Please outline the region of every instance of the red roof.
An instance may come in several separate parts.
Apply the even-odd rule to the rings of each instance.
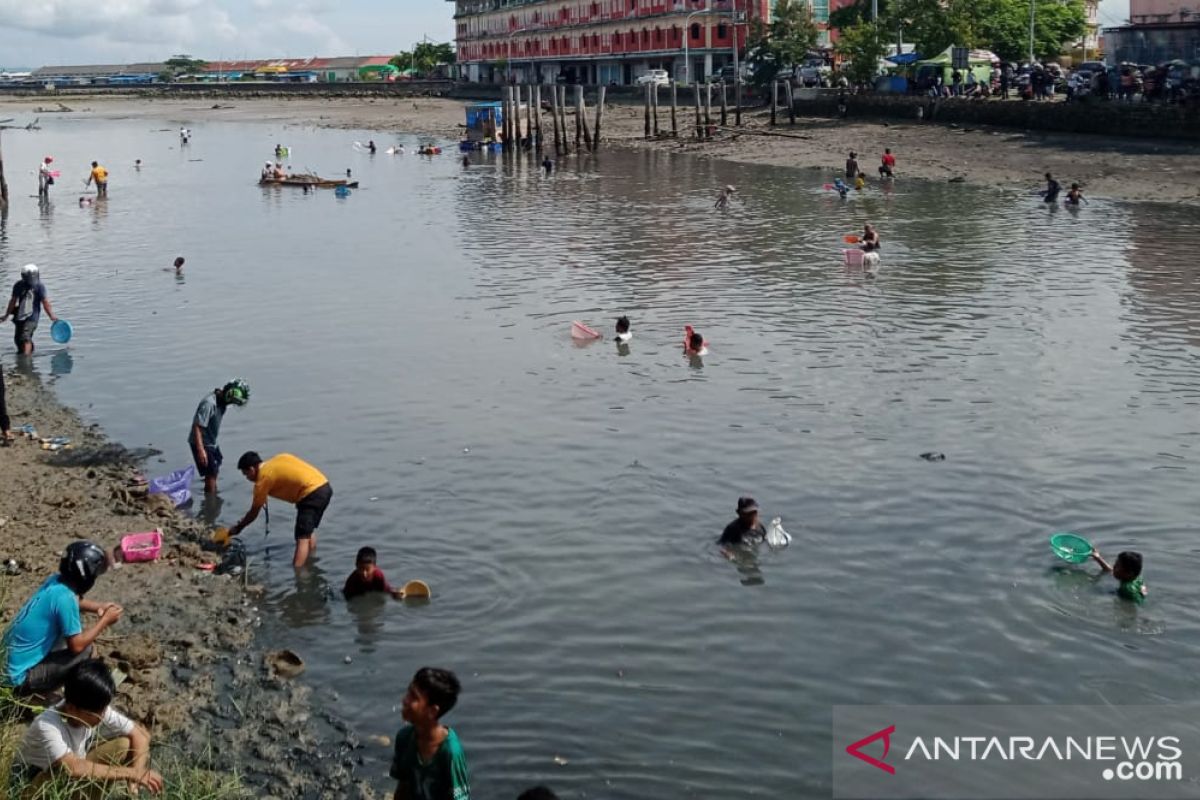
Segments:
[[[394,56],[384,56],[373,56],[365,57],[359,62],[359,68],[371,66],[383,66],[389,64]]]

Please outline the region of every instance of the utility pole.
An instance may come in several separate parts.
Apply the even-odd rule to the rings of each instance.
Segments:
[[[1034,43],[1035,33],[1035,0],[1030,0],[1030,19],[1029,42],[1029,62],[1031,66],[1035,63]]]

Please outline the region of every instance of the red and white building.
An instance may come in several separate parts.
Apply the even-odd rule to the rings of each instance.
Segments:
[[[664,69],[674,79],[697,81],[733,64],[735,39],[743,58],[753,21],[768,19],[772,0],[447,0],[455,3],[457,59],[464,78],[475,82],[534,81],[551,85],[561,78],[571,83],[630,85],[650,69]]]

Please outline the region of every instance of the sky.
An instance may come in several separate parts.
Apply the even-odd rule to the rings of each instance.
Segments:
[[[436,42],[453,40],[453,4],[445,0],[0,0],[0,68],[71,64],[115,64],[163,60],[181,52],[209,60],[252,58],[395,54],[427,36]],[[1128,0],[1102,0],[1100,21],[1103,27],[1120,24],[1128,15]]]

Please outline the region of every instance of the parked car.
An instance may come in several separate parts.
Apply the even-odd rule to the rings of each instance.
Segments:
[[[670,85],[670,77],[668,72],[663,69],[653,69],[638,77],[637,82],[638,85],[652,85],[665,86]]]

